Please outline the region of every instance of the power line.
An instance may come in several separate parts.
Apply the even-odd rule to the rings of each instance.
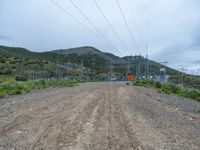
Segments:
[[[87,17],[88,16],[83,13],[83,12],[73,0],[69,0],[73,5],[85,19],[85,21],[86,19],[88,23],[101,35],[104,40],[105,38],[105,41],[108,41],[114,50],[123,55],[112,43],[109,39],[105,37],[103,33],[91,22],[93,21],[89,21],[91,20]]]
[[[103,38],[97,34],[90,28],[84,24],[75,17],[68,11],[58,3],[53,0],[50,0],[50,2],[51,2],[57,7],[61,10],[66,14],[69,16],[78,23],[83,26],[86,30],[90,32],[95,36],[103,41],[105,41],[105,38]],[[113,49],[122,55],[123,55],[120,51],[115,48],[111,42],[109,41],[112,45],[111,45]]]
[[[136,16],[134,10],[132,0],[129,0],[131,13],[132,15],[132,21],[134,22],[135,26],[136,29],[138,34],[141,41],[141,43],[145,44],[146,46],[143,48],[146,49],[146,56],[145,71],[145,75],[148,79],[149,73],[149,67],[148,52],[148,45],[147,41],[142,34],[140,29],[139,28],[138,24],[136,20]]]
[[[129,54],[129,51],[127,47],[124,43],[120,38],[119,36],[113,27],[109,20],[106,16],[103,11],[98,4],[96,0],[93,0],[94,3],[96,7],[99,11],[107,23],[109,27],[110,27],[112,31],[123,46],[126,50]]]
[[[85,28],[96,36],[98,37],[95,32],[92,31],[94,30],[92,30],[80,21],[69,12],[63,7],[61,6],[53,0],[50,0],[50,2],[51,2],[64,12],[64,13],[68,15],[73,19],[80,24]],[[100,32],[102,31],[100,31],[93,25],[98,31],[100,34],[101,36],[102,34],[103,39],[108,40],[111,44],[112,46],[112,43]],[[88,18],[88,22],[89,21],[93,24],[86,15],[83,16],[87,17],[84,19]],[[114,48],[116,51],[123,55],[122,53],[115,48]],[[82,16],[84,14],[83,12]],[[79,10],[82,12],[80,9]]]
[[[100,38],[102,41],[101,37],[98,36],[95,32],[80,21],[78,21],[80,20],[75,17],[63,7],[61,6],[53,0],[48,0],[50,1],[57,7],[63,11],[63,12],[69,16],[74,20],[84,27],[84,28],[90,32],[98,38]]]
[[[131,39],[133,42],[135,46],[137,51],[139,52],[138,47],[132,34],[129,26],[124,14],[120,5],[119,1],[117,0],[116,1],[117,5],[119,9],[123,19],[126,26],[129,34],[131,38]]]
[[[130,7],[133,20],[133,21],[135,25],[135,27],[138,32],[137,32],[141,41],[141,43],[145,44],[143,43],[145,39],[145,42],[147,42],[147,41],[142,34],[140,29],[139,28],[138,24],[136,20],[136,14],[135,16],[133,5],[132,0],[129,0],[130,6],[129,4]]]

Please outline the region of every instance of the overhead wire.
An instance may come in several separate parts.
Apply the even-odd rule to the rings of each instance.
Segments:
[[[80,20],[75,17],[68,11],[63,7],[53,0],[48,0],[50,1],[57,7],[61,10],[66,14],[69,16],[75,21],[81,25],[88,31],[90,32],[98,38],[102,39],[100,38],[102,37],[97,36],[99,35],[97,34],[91,29],[80,21],[78,21]]]
[[[108,25],[111,29],[114,34],[120,42],[123,47],[124,47],[128,54],[129,52],[129,51],[127,47],[124,42],[123,42],[118,34],[112,25],[109,20],[106,16],[103,11],[99,5],[96,0],[89,0],[93,2],[94,2],[94,3],[96,7],[99,11],[101,15],[102,15],[104,19],[107,23]]]
[[[128,32],[131,39],[134,44],[137,51],[138,53],[139,51],[139,50],[136,42],[133,35],[132,34],[131,30],[129,26],[125,16],[120,5],[119,1],[117,0],[116,1],[117,5],[119,9],[124,22],[126,26]]]
[[[96,37],[101,40],[105,42],[105,38],[102,38],[102,36],[99,36],[96,32],[92,31],[94,30],[92,29],[80,21],[78,20],[80,19],[78,19],[63,7],[58,3],[54,0],[48,0],[57,7],[67,15],[71,17],[71,18],[82,26],[88,31],[94,35]],[[111,47],[121,55],[124,55],[122,53],[113,46],[111,44]]]
[[[80,21],[75,17],[68,11],[58,3],[55,2],[55,0],[49,0],[66,14],[70,16],[70,17],[81,25],[86,29],[97,37],[110,43],[113,49],[119,53],[123,55],[112,43],[109,39],[107,39],[104,35],[90,20],[76,4],[73,0],[70,0],[70,1],[79,12],[87,21],[96,31],[96,32],[93,31],[92,29]],[[94,0],[94,2],[96,6],[97,7],[104,18],[113,32],[120,42],[125,48],[128,52],[128,49],[121,39],[113,27],[109,20],[103,12],[96,1],[97,0]],[[123,19],[125,23],[130,36],[132,40],[135,45],[135,46],[138,51],[137,43],[135,41],[130,29],[127,21],[126,20],[125,15],[124,15],[119,2],[120,1],[116,0],[121,13]],[[96,33],[97,32],[99,34],[96,34]]]
[[[101,35],[102,38],[110,44],[113,49],[122,55],[124,54],[120,53],[122,52],[118,50],[112,43],[109,39],[104,36],[104,35],[93,23],[78,6],[73,0],[69,0],[72,4],[79,12],[85,19],[96,31],[97,33],[98,31],[99,35]]]
[[[136,29],[141,42],[141,43],[146,44],[147,41],[142,34],[137,22],[136,17],[133,6],[132,0],[129,0],[130,5],[128,6],[130,6],[131,14],[133,21],[135,25],[135,27]]]

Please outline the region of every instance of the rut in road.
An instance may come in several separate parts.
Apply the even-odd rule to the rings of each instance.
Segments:
[[[136,138],[130,127],[128,122],[119,104],[118,94],[117,96],[118,87],[110,87],[109,84],[104,87],[97,87],[87,90],[83,87],[67,93],[64,92],[52,95],[45,95],[37,96],[37,102],[31,101],[29,107],[28,103],[16,112],[16,117],[15,117],[7,122],[1,124],[1,139],[3,142],[5,148],[24,149],[53,149],[125,149],[136,149],[140,148],[140,143]]]
[[[118,150],[125,149],[123,150],[136,149],[141,149],[141,145],[140,143],[135,136],[135,134],[133,133],[129,123],[123,112],[120,107],[119,103],[117,102],[119,101],[118,96],[116,93],[118,92],[118,88],[114,87],[105,87],[104,92],[104,94],[99,97],[99,101],[97,106],[97,109],[91,114],[90,118],[85,126],[83,131],[73,143],[67,148],[65,149],[75,149],[79,150],[84,149],[109,149]]]
[[[46,101],[46,103],[40,103],[36,104],[33,102],[31,110],[29,110],[30,105],[28,108],[23,108],[16,116],[14,120],[9,120],[9,123],[3,122],[0,125],[1,129],[1,140],[5,142],[6,148],[13,147],[17,149],[31,149],[35,148],[39,146],[39,149],[43,147],[48,149],[47,147],[53,149],[57,148],[53,144],[56,138],[55,134],[59,134],[62,122],[66,121],[66,118],[71,115],[73,116],[75,113],[75,111],[79,111],[89,101],[88,96],[93,96],[93,92],[95,92],[99,88],[94,88],[91,93],[81,88],[77,90],[70,92],[66,94],[63,92],[57,95],[52,96],[48,99],[41,99],[41,101]],[[13,138],[13,133],[19,133],[21,134],[16,134]],[[84,101],[83,98],[87,98],[87,101]],[[57,129],[56,133],[51,133],[55,131]],[[81,94],[77,94],[78,91]]]
[[[189,149],[198,150],[200,146],[200,115],[185,111],[179,110],[167,104],[167,100],[163,101],[156,92],[154,94],[144,92],[142,88],[137,88],[132,86],[128,86],[123,82],[106,83],[85,83],[72,88],[64,89],[47,90],[43,92],[34,92],[23,95],[11,97],[3,100],[0,106],[0,149],[11,150],[9,149],[20,150],[108,150],[169,150],[173,149],[176,150],[180,149],[187,150]]]

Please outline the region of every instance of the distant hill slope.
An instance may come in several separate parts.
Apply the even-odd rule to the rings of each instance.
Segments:
[[[0,46],[0,51],[1,55],[4,54],[2,55],[15,56],[13,55],[18,56],[27,56],[25,57],[31,56],[35,56],[38,54],[34,52],[32,52],[24,48],[16,47],[12,47]]]
[[[64,56],[62,55],[56,54],[52,52],[40,52],[42,53],[37,52],[33,52],[26,49],[25,48],[15,47],[0,46],[0,52],[1,56],[14,57],[28,58],[33,59],[44,59],[50,61],[55,62],[57,57],[60,59],[58,60],[64,61]]]
[[[119,57],[114,55],[110,53],[101,52],[101,51],[95,48],[87,46],[83,47],[82,47],[67,49],[55,50],[51,52],[53,52],[58,54],[62,54],[66,56],[70,55],[75,54],[79,56],[86,56],[84,57],[90,56],[91,59],[91,56],[97,56],[103,58],[107,61],[114,63],[120,62],[124,62],[124,60]]]
[[[95,70],[97,74],[103,73],[107,73],[109,69],[107,68],[111,65],[114,65],[114,67],[119,69],[114,69],[115,72],[126,72],[126,64],[129,62],[132,66],[133,74],[135,74],[136,62],[137,58],[141,60],[141,73],[144,74],[145,63],[146,59],[141,56],[128,56],[121,58],[110,53],[106,53],[89,46],[67,49],[55,50],[47,52],[33,52],[23,48],[16,47],[12,47],[0,46],[0,74],[14,74],[23,70],[25,72],[45,72],[45,74],[49,74],[53,75],[55,71],[54,67],[56,63],[62,64],[73,63],[80,65],[82,60],[85,67],[91,70]],[[150,74],[158,74],[159,72],[160,64],[154,61],[150,60],[149,61]],[[167,74],[177,74],[177,71],[168,67],[167,68]]]

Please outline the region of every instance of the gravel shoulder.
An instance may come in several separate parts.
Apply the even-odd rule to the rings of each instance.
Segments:
[[[104,150],[184,150],[199,150],[200,144],[200,115],[197,111],[199,103],[187,101],[175,96],[158,93],[154,90],[141,87],[128,86],[123,82],[103,82],[101,83],[85,83],[71,88],[51,89],[43,90],[6,98],[0,100],[0,150],[42,150]]]

